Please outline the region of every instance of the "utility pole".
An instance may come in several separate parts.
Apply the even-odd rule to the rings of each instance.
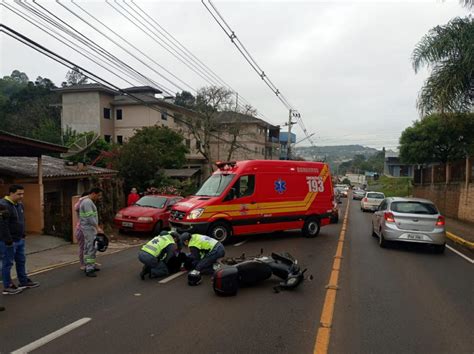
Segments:
[[[295,124],[296,123],[292,121],[292,115],[294,110],[290,109],[289,112],[288,130],[287,149],[287,160],[290,160],[291,158],[291,129],[293,124]],[[298,112],[297,114],[299,114]]]

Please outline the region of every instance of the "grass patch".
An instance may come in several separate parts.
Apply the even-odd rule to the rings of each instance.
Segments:
[[[406,197],[412,195],[413,186],[412,185],[412,179],[408,177],[401,177],[397,178],[384,176],[382,176],[376,181],[368,181],[368,190],[376,191],[384,193],[386,197]]]

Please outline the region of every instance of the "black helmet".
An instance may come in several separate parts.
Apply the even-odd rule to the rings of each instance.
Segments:
[[[196,286],[200,284],[202,280],[202,278],[200,272],[196,270],[192,270],[192,271],[188,273],[188,285],[192,286]]]
[[[167,231],[161,231],[159,235],[160,236],[165,236],[169,234],[169,232]]]
[[[180,243],[184,244],[185,241],[189,241],[191,238],[191,234],[187,232],[185,232],[181,234],[179,238],[180,239]]]
[[[104,252],[106,251],[108,247],[109,241],[108,237],[104,234],[103,233],[99,233],[98,235],[97,233],[95,240],[94,240],[96,247],[96,249],[100,252]]]

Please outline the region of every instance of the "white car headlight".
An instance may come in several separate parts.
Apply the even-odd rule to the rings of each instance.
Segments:
[[[124,216],[120,213],[117,213],[115,216],[115,218],[119,219],[123,217]]]
[[[151,217],[138,217],[137,221],[140,222],[152,222],[153,220],[153,218]]]
[[[192,210],[189,214],[187,218],[190,219],[195,219],[199,218],[202,214],[204,210],[204,208],[199,208]]]

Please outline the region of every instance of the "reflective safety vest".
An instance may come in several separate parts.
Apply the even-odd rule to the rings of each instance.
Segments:
[[[218,242],[216,239],[203,235],[197,234],[193,234],[189,242],[188,247],[194,247],[201,251],[207,252],[211,251]]]
[[[142,250],[148,253],[154,257],[158,257],[163,250],[168,246],[175,243],[174,238],[170,235],[165,235],[163,236],[158,236],[149,241],[148,243],[144,245],[141,249]]]

